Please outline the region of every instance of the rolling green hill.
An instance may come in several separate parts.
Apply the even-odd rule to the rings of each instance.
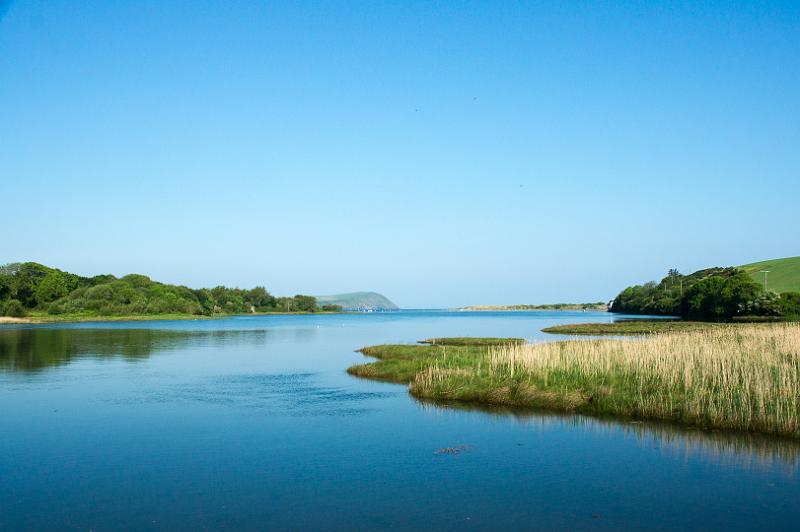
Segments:
[[[381,294],[373,292],[355,292],[343,294],[316,296],[317,302],[321,305],[336,305],[340,306],[345,310],[398,310],[398,306]]]
[[[762,286],[764,282],[764,273],[761,273],[762,270],[768,270],[767,279],[767,285],[768,289],[781,293],[786,292],[800,292],[800,256],[763,261],[741,266],[738,267],[745,271],[756,281]]]

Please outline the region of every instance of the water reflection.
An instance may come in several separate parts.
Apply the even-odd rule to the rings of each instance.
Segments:
[[[563,430],[567,428],[576,428],[597,434],[633,438],[644,448],[658,448],[662,454],[687,459],[692,459],[727,467],[758,471],[768,471],[777,470],[793,477],[800,471],[800,442],[785,438],[735,431],[707,430],[682,426],[664,422],[647,422],[608,418],[598,418],[582,415],[568,415],[551,412],[488,407],[417,400],[418,405],[427,410],[457,409],[481,412],[490,416],[513,420],[539,431]]]
[[[349,530],[353,528],[452,529],[745,529],[794,530],[800,520],[798,468],[800,453],[793,442],[749,435],[688,430],[668,425],[516,411],[462,412],[436,406],[417,410],[404,386],[353,379],[344,369],[362,358],[351,350],[366,345],[415,341],[421,337],[480,335],[527,336],[543,327],[571,319],[569,314],[458,315],[442,313],[401,313],[386,315],[254,317],[190,322],[153,322],[0,328],[0,480],[0,530],[92,529],[287,529]],[[473,445],[459,456],[435,455],[436,449]]]
[[[53,366],[62,365],[82,357],[120,357],[131,360],[139,360],[149,357],[154,351],[167,350],[196,345],[207,345],[213,347],[224,347],[242,343],[253,344],[262,344],[266,342],[268,330],[229,330],[197,331],[157,329],[73,328],[30,328],[0,330],[0,369],[23,372],[32,372]]]

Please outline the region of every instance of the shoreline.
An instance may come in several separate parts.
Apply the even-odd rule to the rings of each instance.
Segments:
[[[574,312],[578,311],[595,312],[608,312],[607,306],[584,306],[578,304],[574,305],[555,306],[545,305],[479,305],[456,308],[452,310],[459,311],[486,312],[497,311],[520,312],[542,311],[559,312]]]
[[[793,323],[797,321],[789,319],[754,320],[714,321],[698,321],[667,318],[657,319],[626,319],[609,323],[578,323],[550,326],[540,330],[545,333],[554,334],[585,336],[650,335],[662,333],[688,332],[695,331],[708,331],[734,325],[785,323]]]
[[[316,312],[299,311],[295,312],[269,312],[215,315],[209,316],[201,315],[179,314],[137,315],[111,316],[69,316],[61,317],[57,316],[37,315],[22,317],[10,317],[0,316],[0,325],[41,324],[64,323],[89,323],[93,322],[104,323],[115,322],[158,321],[172,321],[215,320],[236,317],[251,317],[281,315],[325,315],[348,314],[353,312],[339,311],[324,311]]]

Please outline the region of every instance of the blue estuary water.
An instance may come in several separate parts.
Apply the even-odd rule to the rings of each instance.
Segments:
[[[800,525],[800,448],[792,442],[743,434],[681,429],[673,426],[584,417],[441,407],[414,401],[403,386],[357,379],[344,373],[347,366],[366,361],[355,349],[363,346],[447,336],[518,336],[536,340],[546,339],[540,328],[561,323],[612,320],[609,314],[558,312],[408,312],[379,314],[242,317],[215,320],[0,327],[0,529],[15,530],[214,530],[477,529],[797,530]],[[459,454],[436,453],[446,447],[459,447]]]

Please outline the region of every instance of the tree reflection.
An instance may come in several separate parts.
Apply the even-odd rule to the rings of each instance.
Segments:
[[[25,372],[30,372],[67,363],[77,358],[94,357],[120,357],[132,360],[146,359],[155,351],[202,345],[223,346],[232,343],[264,343],[267,334],[266,330],[231,330],[197,331],[157,329],[127,329],[105,328],[94,329],[78,328],[31,328],[0,330],[0,369]]]

